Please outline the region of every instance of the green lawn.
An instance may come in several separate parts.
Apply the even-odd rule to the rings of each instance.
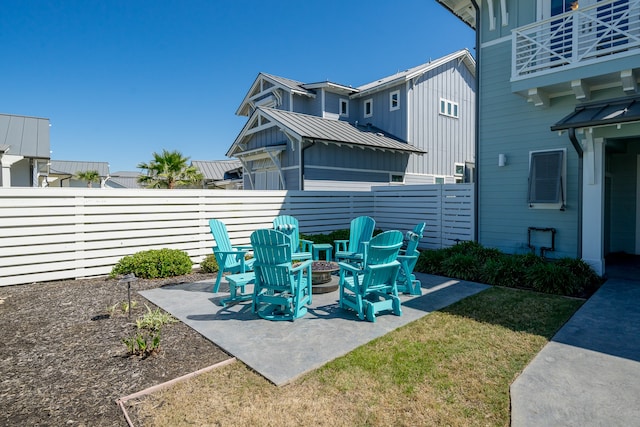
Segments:
[[[307,425],[330,426],[387,426],[391,425],[422,426],[442,425],[459,426],[508,426],[510,421],[509,386],[527,364],[554,334],[582,304],[583,300],[513,289],[494,287],[424,317],[367,344],[286,386],[276,387],[241,363],[234,363],[166,389],[135,403],[136,424],[161,426],[198,425],[242,426],[251,425],[296,426]]]

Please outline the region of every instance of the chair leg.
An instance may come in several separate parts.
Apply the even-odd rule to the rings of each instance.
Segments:
[[[212,290],[212,292],[217,293],[219,290],[220,284],[223,274],[223,269],[219,269],[216,281],[214,286]]]

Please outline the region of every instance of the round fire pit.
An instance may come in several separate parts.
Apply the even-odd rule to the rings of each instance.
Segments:
[[[338,278],[332,274],[340,269],[336,262],[320,261],[314,261],[311,266],[312,272],[312,293],[316,294],[319,293],[325,293],[335,291],[338,287]]]

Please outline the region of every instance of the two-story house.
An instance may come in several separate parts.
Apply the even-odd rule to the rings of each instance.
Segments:
[[[475,61],[467,50],[460,50],[444,57],[356,88],[331,82],[305,83],[263,73],[258,74],[235,114],[248,117],[247,122],[227,152],[227,156],[236,158],[243,163],[244,189],[333,190],[364,190],[376,185],[469,182],[475,160]]]
[[[478,84],[477,217],[478,242],[513,253],[543,248],[548,257],[581,257],[602,274],[605,270],[605,255],[617,252],[640,254],[640,96],[638,89],[640,70],[640,0],[436,0],[477,31]]]

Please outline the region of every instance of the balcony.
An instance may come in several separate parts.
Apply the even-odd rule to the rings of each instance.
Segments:
[[[582,8],[513,30],[512,37],[512,73],[511,77],[512,91],[527,97],[536,105],[549,105],[549,98],[573,92],[578,100],[588,100],[592,90],[617,86],[622,86],[623,91],[628,94],[637,93],[637,80],[640,63],[640,0],[606,0],[589,7]]]

